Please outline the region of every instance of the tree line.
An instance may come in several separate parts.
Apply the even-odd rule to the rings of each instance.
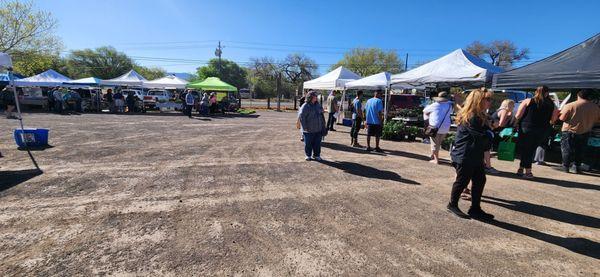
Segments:
[[[14,71],[29,77],[49,69],[53,69],[74,79],[83,78],[91,76],[106,79],[117,77],[133,69],[150,80],[166,76],[166,71],[159,67],[146,67],[137,63],[125,53],[110,46],[106,46],[90,49],[74,50],[62,55],[64,47],[60,38],[55,33],[58,21],[48,12],[36,10],[32,2],[24,2],[16,0],[0,0],[0,52],[7,52],[13,57]],[[206,65],[198,67],[191,81],[202,80],[208,77],[216,77],[238,88],[249,88],[259,98],[280,96],[288,98],[301,94],[303,82],[318,77],[319,65],[311,58],[302,53],[293,53],[280,60],[268,56],[253,58],[242,66],[233,61],[225,59],[211,59]],[[397,51],[377,48],[354,48],[345,53],[338,62],[329,66],[330,71],[342,65],[362,76],[367,76],[381,72],[400,73],[405,69],[405,61],[398,57]],[[476,41],[466,47],[467,51],[495,65],[510,69],[515,62],[528,59],[529,49],[519,48],[512,42],[507,40],[498,40],[487,43]]]

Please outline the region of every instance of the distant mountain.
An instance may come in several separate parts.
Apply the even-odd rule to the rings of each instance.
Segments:
[[[185,80],[188,81],[193,77],[193,75],[189,73],[166,73],[169,75],[173,75],[177,77]]]

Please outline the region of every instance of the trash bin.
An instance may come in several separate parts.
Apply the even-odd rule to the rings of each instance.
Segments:
[[[48,129],[34,128],[25,128],[24,130],[18,129],[14,129],[14,136],[16,144],[20,147],[25,147],[25,143],[30,147],[40,147],[48,145],[48,137],[49,131]]]

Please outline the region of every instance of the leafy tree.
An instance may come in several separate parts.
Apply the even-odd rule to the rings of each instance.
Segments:
[[[40,52],[41,53],[57,53],[62,47],[61,41],[54,33],[57,26],[57,22],[49,12],[39,11],[35,10],[31,1],[24,2],[16,0],[0,0],[0,52],[7,52],[12,54],[15,51],[22,51],[22,53]]]
[[[314,60],[302,54],[291,54],[287,56],[282,65],[282,69],[289,82],[295,87],[297,95],[301,93],[304,82],[312,79],[316,75],[316,71],[318,67]]]
[[[14,71],[19,73],[25,76],[30,76],[38,74],[47,70],[51,68],[54,69],[60,73],[69,75],[65,69],[64,64],[64,60],[60,56],[53,54],[48,54],[30,50],[24,51],[13,50],[11,54],[12,55]]]
[[[345,53],[343,59],[341,60],[331,67],[331,71],[339,66],[343,66],[357,73],[363,77],[385,71],[392,73],[400,73],[404,67],[404,63],[394,51],[385,51],[379,48],[355,48],[349,52]]]
[[[130,70],[134,67],[134,63],[124,52],[119,52],[114,48],[109,46],[105,46],[94,49],[73,50],[66,58],[67,70],[70,76],[75,79],[89,77],[91,76],[106,79],[114,78],[123,74]]]
[[[244,88],[248,87],[248,83],[246,79],[246,71],[236,63],[232,61],[224,59],[221,59],[221,70],[219,70],[219,59],[215,58],[209,61],[207,65],[197,68],[197,74],[199,80],[203,80],[209,77],[219,77],[223,81],[232,85],[238,88]]]
[[[157,79],[166,76],[166,72],[164,69],[157,67],[147,67],[139,65],[134,65],[133,68],[134,70],[146,78],[146,79],[151,80]]]
[[[519,49],[514,43],[508,40],[495,40],[489,43],[483,43],[479,41],[475,41],[467,46],[467,51],[472,54],[489,62],[494,65],[506,68],[511,68],[514,62],[526,59],[528,59],[529,49],[527,48],[523,48]]]

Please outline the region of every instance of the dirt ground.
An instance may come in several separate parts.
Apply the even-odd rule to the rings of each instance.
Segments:
[[[0,118],[0,150],[5,157],[0,160],[0,276],[27,275],[248,275],[271,276],[291,275],[510,276],[600,276],[600,176],[595,174],[581,175],[561,173],[548,167],[534,166],[535,180],[521,180],[514,175],[518,162],[492,161],[502,174],[488,177],[483,208],[496,216],[497,221],[487,223],[456,218],[445,210],[454,174],[451,166],[428,164],[428,144],[383,141],[384,154],[370,154],[349,147],[349,128],[340,126],[326,138],[323,149],[324,163],[305,162],[294,113],[260,112],[257,116],[198,119],[176,116],[86,114],[70,116],[46,114],[25,114],[26,126],[49,128],[52,148],[33,153],[43,170],[42,174],[33,171],[26,152],[16,151],[11,134],[18,122]],[[465,211],[470,203],[462,201],[460,205]]]

